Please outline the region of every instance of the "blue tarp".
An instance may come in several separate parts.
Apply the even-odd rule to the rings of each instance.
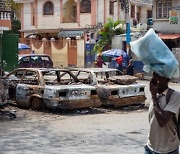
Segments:
[[[127,53],[124,51],[120,49],[111,49],[103,52],[102,53],[103,56],[114,57],[118,57],[122,55],[124,56],[122,57],[127,56]]]
[[[131,49],[139,59],[141,61],[144,63],[144,67],[143,70],[147,72],[151,71],[154,72],[158,73],[160,75],[168,78],[177,77],[179,76],[179,71],[178,62],[175,57],[174,55],[166,45],[158,36],[154,31],[152,28],[144,35],[144,36],[136,41],[130,42],[131,48]]]
[[[18,43],[18,50],[23,50],[30,49],[30,46],[27,45],[22,43]]]

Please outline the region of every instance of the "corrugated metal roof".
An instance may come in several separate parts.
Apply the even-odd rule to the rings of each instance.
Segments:
[[[164,40],[172,40],[180,38],[180,33],[174,34],[165,34],[161,33],[157,35],[159,36],[159,37]]]
[[[64,30],[60,32],[59,31],[58,37],[72,37],[81,36],[81,38],[84,34],[84,31],[80,30]]]
[[[152,4],[152,0],[131,0],[132,4],[134,1],[134,3],[143,4]]]

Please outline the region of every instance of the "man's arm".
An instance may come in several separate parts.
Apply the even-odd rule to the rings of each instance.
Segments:
[[[159,103],[157,98],[157,94],[158,88],[157,90],[157,86],[156,84],[158,83],[152,83],[154,82],[153,79],[151,79],[150,84],[150,90],[152,97],[153,104],[154,108],[154,111],[155,115],[160,127],[164,127],[167,123],[174,115],[175,114],[169,111],[166,111],[160,108]]]
[[[162,110],[159,105],[157,98],[152,98],[154,107],[154,111],[155,115],[160,127],[164,127],[167,123],[174,115],[175,114],[169,111]]]

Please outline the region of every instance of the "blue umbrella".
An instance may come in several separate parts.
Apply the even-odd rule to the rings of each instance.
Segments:
[[[18,43],[18,50],[23,50],[30,49],[30,46],[27,45],[22,43]]]
[[[127,55],[128,54],[124,51],[120,49],[112,49],[102,52],[103,57],[104,56],[111,57],[118,57],[122,55],[124,56],[122,57],[126,57]]]

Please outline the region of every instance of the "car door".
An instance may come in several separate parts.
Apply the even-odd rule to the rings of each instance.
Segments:
[[[35,71],[31,70],[26,70],[25,74],[24,75],[21,80],[20,85],[19,83],[16,89],[16,99],[19,105],[24,106],[29,106],[30,104],[30,100],[31,96],[35,96],[36,95],[37,97],[41,97],[43,92],[42,91],[42,87],[40,86],[39,77],[39,72],[34,70]]]
[[[5,90],[5,95],[6,99],[8,99],[14,101],[16,100],[16,88],[17,86],[20,82],[22,77],[25,72],[25,70],[23,69],[18,69],[16,70],[15,70],[6,76],[4,80]]]

